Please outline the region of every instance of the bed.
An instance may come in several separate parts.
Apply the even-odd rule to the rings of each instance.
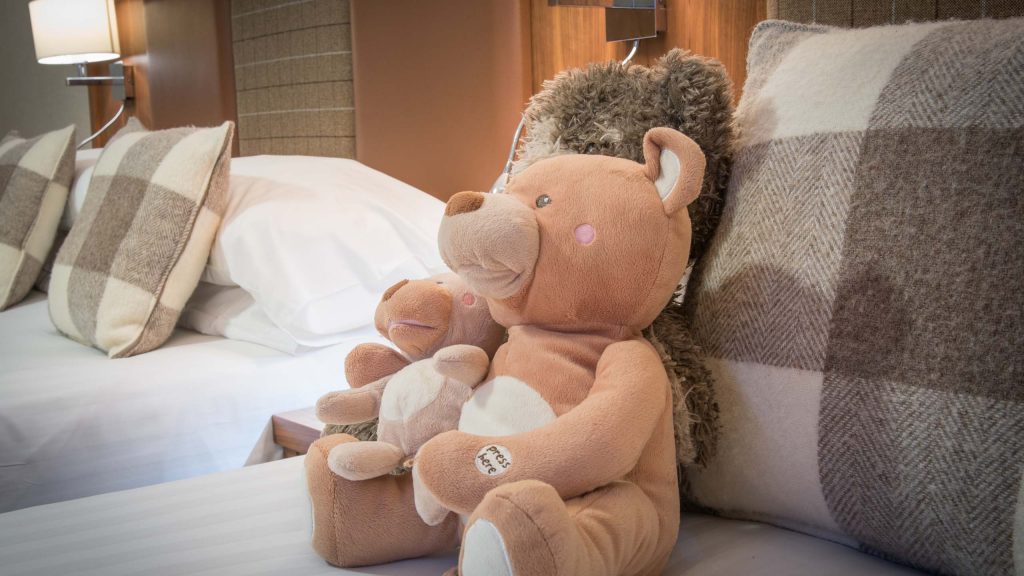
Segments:
[[[311,521],[301,458],[292,458],[223,473],[8,513],[0,516],[0,564],[5,575],[52,574],[105,575],[146,574],[150,576],[188,574],[287,574],[295,576],[362,574],[417,575],[442,573],[455,564],[455,553],[371,567],[342,570],[328,565],[314,553],[309,543]],[[918,572],[869,556],[842,545],[755,522],[731,520],[698,514],[684,514],[679,538],[665,575],[813,574],[825,566],[836,576],[871,574],[886,575],[912,575]]]
[[[343,369],[345,355],[358,343],[383,341],[371,324],[375,304],[385,289],[401,279],[423,277],[445,269],[433,244],[444,203],[408,185],[350,159],[266,155],[234,159],[231,166],[226,214],[198,285],[170,339],[156,350],[128,358],[110,359],[103,352],[66,338],[53,325],[46,294],[35,290],[23,301],[0,314],[0,512],[222,471],[281,457],[281,450],[273,444],[271,415],[312,406],[323,393],[346,386]],[[70,230],[81,211],[100,149],[78,154],[75,180],[61,227]]]
[[[325,392],[344,385],[342,369],[345,354],[357,343],[381,339],[370,327],[353,331],[337,344],[293,357],[261,345],[178,329],[162,348],[136,357],[112,361],[102,353],[60,336],[50,322],[44,293],[34,292],[28,300],[3,314],[0,323],[0,510],[4,511],[215,472],[280,457],[270,429],[271,414],[310,406]]]

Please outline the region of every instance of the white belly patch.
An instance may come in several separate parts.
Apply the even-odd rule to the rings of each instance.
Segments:
[[[525,383],[511,376],[499,376],[477,388],[473,395],[463,406],[458,430],[482,436],[504,436],[528,431],[542,426],[554,420],[556,415],[550,406],[539,393]]]
[[[444,377],[437,373],[432,359],[425,359],[411,364],[403,368],[390,379],[381,398],[380,416],[385,419],[396,421],[405,421],[434,401],[444,383]]]

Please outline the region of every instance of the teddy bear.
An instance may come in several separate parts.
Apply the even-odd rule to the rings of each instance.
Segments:
[[[460,417],[460,410],[476,386],[482,382],[489,368],[490,358],[486,351],[473,345],[459,344],[442,348],[431,357],[411,363],[390,376],[386,376],[359,389],[334,392],[324,396],[317,402],[317,414],[320,419],[337,424],[357,424],[379,415],[375,440],[341,444],[333,448],[328,456],[328,465],[333,472],[349,480],[364,480],[395,471],[401,473],[425,441],[442,432],[455,429]]]
[[[642,162],[644,134],[653,127],[671,127],[692,138],[707,156],[701,194],[688,208],[693,233],[689,257],[694,265],[693,278],[700,274],[700,260],[721,217],[732,159],[734,137],[732,84],[721,62],[674,48],[650,67],[614,62],[592,64],[582,69],[569,69],[543,84],[543,90],[534,96],[526,110],[525,132],[512,173],[516,173],[551,155],[570,153],[607,155]],[[691,333],[689,303],[681,299],[686,285],[679,288],[680,296],[667,305],[644,334],[661,355],[673,387],[677,453],[680,464],[705,464],[715,450],[718,408],[713,393],[713,378]]]
[[[511,178],[504,194],[458,193],[449,200],[439,233],[439,245],[444,261],[487,301],[493,318],[508,329],[507,341],[497,350],[486,378],[462,408],[457,429],[435,436],[421,447],[410,474],[381,476],[356,483],[331,473],[326,457],[335,446],[357,441],[344,433],[321,438],[311,446],[304,464],[313,508],[313,547],[328,562],[341,566],[377,564],[460,548],[459,575],[656,574],[665,566],[679,530],[679,507],[671,389],[659,354],[641,334],[670,300],[688,259],[692,233],[686,208],[700,193],[705,161],[699,146],[676,130],[655,127],[644,136],[644,163],[598,155],[561,155],[542,160]]]
[[[486,300],[477,296],[459,276],[449,272],[418,280],[402,280],[384,291],[374,315],[374,324],[379,333],[395,345],[397,349],[382,344],[366,343],[358,345],[346,357],[343,370],[350,389],[328,393],[317,402],[317,416],[326,424],[322,435],[345,433],[366,441],[377,440],[378,424],[377,417],[386,382],[382,382],[415,362],[430,358],[444,347],[463,344],[473,345],[483,350],[489,358],[504,339],[504,329],[491,318]],[[391,394],[397,398],[398,386]]]

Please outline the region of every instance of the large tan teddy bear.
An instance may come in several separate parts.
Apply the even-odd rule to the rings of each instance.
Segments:
[[[671,127],[694,139],[707,157],[701,195],[687,207],[693,231],[689,257],[694,268],[693,279],[701,276],[701,259],[722,216],[732,161],[734,133],[731,80],[720,62],[674,48],[651,66],[613,62],[592,64],[580,69],[567,69],[544,83],[543,90],[533,96],[526,111],[525,133],[515,166],[514,174],[551,155],[570,153],[602,154],[642,162],[644,136],[651,127]],[[680,464],[704,466],[713,456],[716,446],[718,409],[714,394],[714,379],[705,364],[705,355],[696,344],[691,331],[692,317],[691,302],[672,301],[645,331],[645,337],[660,351],[674,392],[677,456]]]
[[[351,566],[381,563],[453,549],[461,542],[458,572],[464,575],[658,574],[666,563],[677,536],[679,517],[671,393],[659,355],[641,335],[669,300],[687,261],[692,231],[686,207],[699,195],[705,158],[694,141],[671,129],[657,128],[645,135],[645,163],[593,155],[565,155],[543,160],[513,178],[504,194],[459,193],[449,201],[439,238],[444,260],[487,300],[493,317],[509,329],[508,340],[496,353],[487,378],[463,407],[458,430],[437,435],[420,449],[411,475],[388,475],[356,483],[336,476],[327,465],[327,455],[334,446],[355,440],[345,434],[323,438],[313,444],[306,458],[307,478],[314,508],[314,548],[332,564]],[[456,512],[442,517],[438,509]]]

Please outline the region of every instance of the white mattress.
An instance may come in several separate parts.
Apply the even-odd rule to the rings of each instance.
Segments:
[[[286,574],[290,576],[359,574],[438,575],[456,563],[454,554],[353,570],[333,568],[317,557],[310,546],[311,520],[300,457],[198,478],[0,514],[0,570],[6,576],[37,574],[116,575],[141,574],[148,576],[191,574],[227,575]],[[763,524],[698,515],[686,515],[666,574],[678,576],[734,575],[910,575],[919,573],[834,543]]]
[[[101,352],[61,337],[50,323],[44,294],[33,293],[26,302],[0,314],[0,512],[221,471],[275,458],[270,423],[271,414],[311,406],[322,393],[344,386],[343,359],[353,345],[366,341],[381,341],[370,326],[338,345],[294,357],[258,345],[179,330],[162,348],[133,358],[110,360]]]

